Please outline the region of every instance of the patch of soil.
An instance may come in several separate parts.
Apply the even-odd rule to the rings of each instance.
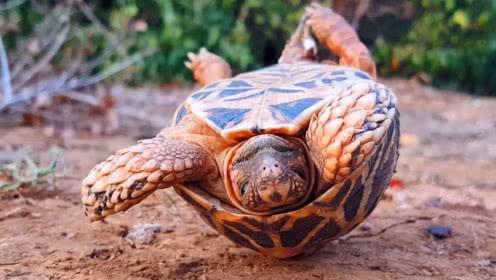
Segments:
[[[170,190],[158,192],[125,213],[111,217],[105,222],[90,223],[83,214],[80,199],[80,181],[92,166],[116,150],[132,144],[144,133],[152,135],[157,126],[145,132],[139,129],[130,130],[120,136],[65,139],[45,137],[41,128],[0,128],[0,154],[10,153],[22,147],[42,156],[53,145],[62,146],[65,150],[59,167],[57,184],[55,190],[34,188],[0,194],[0,279],[300,279],[496,279],[496,100],[440,91],[403,80],[386,80],[399,96],[402,128],[401,153],[395,187],[388,190],[383,200],[369,219],[348,235],[327,245],[319,252],[309,257],[291,260],[276,260],[234,244],[208,227],[189,206]],[[157,232],[150,244],[128,242],[125,237],[136,224],[163,224],[169,230]],[[172,114],[172,108],[185,96],[186,91],[166,96],[161,101],[165,109],[159,121],[166,121]],[[432,224],[451,228],[452,236],[442,239],[434,238],[427,230]],[[153,105],[139,107],[139,119],[158,110]]]

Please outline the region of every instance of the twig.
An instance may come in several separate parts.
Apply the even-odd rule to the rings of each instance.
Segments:
[[[0,5],[0,12],[6,11],[14,8],[18,6],[23,4],[27,0],[12,0],[12,1],[1,4]]]
[[[73,89],[90,85],[96,84],[113,75],[142,60],[147,56],[151,55],[154,50],[148,49],[141,53],[137,53],[130,56],[126,59],[112,65],[106,69],[94,75],[81,79],[77,79],[69,82],[65,90]]]
[[[64,77],[57,79],[52,86],[43,90],[25,90],[13,97],[9,103],[5,103],[0,107],[0,111],[4,110],[6,107],[11,106],[31,100],[39,96],[46,96],[50,97],[56,94],[87,86],[96,84],[136,63],[152,53],[152,50],[148,50],[143,53],[137,53],[117,63],[115,63],[108,68],[96,74],[82,78],[73,78],[67,81]]]
[[[9,219],[21,217],[25,217],[29,215],[30,213],[29,211],[21,207],[16,207],[15,209],[11,210],[5,214],[4,213],[1,217],[0,215],[0,221],[3,221]]]
[[[75,91],[70,91],[68,92],[64,92],[59,94],[59,96],[62,96],[72,100],[87,104],[91,106],[97,106],[101,103],[97,97]]]
[[[134,64],[153,53],[151,49],[131,55],[126,54],[130,41],[120,38],[101,22],[92,9],[84,0],[72,0],[65,4],[57,5],[49,11],[45,7],[44,12],[50,12],[41,23],[37,25],[34,34],[34,39],[24,41],[21,47],[7,57],[7,53],[2,44],[0,46],[0,59],[3,83],[0,87],[4,92],[0,97],[0,112],[7,108],[17,113],[31,112],[39,110],[38,106],[23,106],[24,104],[41,97],[49,100],[56,96],[64,96],[76,101],[96,106],[100,103],[97,97],[87,94],[76,93],[75,90],[97,84]],[[74,52],[68,52],[70,59],[65,65],[65,69],[60,72],[51,68],[51,63],[64,46],[67,41],[87,35],[75,25],[71,25],[71,16],[79,10],[90,21],[93,28],[99,35],[103,35],[111,45],[86,62],[82,57],[84,50],[76,49],[76,59],[74,59]],[[105,64],[116,55],[121,58],[114,63]],[[13,1],[9,6],[22,4],[24,1]]]
[[[431,220],[434,218],[430,217],[422,216],[420,217],[412,218],[396,223],[387,226],[383,228],[377,232],[373,233],[358,234],[356,235],[346,236],[342,238],[340,238],[340,240],[347,241],[354,238],[367,238],[377,236],[391,229],[399,226],[402,225],[415,223],[420,220]]]
[[[14,262],[4,262],[0,263],[0,266],[5,266],[14,265],[22,263],[21,261],[18,261]]]
[[[39,42],[39,52],[42,52],[49,47],[52,42],[54,42],[64,26],[67,23],[69,15],[66,13],[59,16],[54,24],[48,19],[39,24],[35,29],[35,33],[32,38],[23,43],[21,49],[19,49],[15,55],[12,61],[12,80],[16,81],[18,74],[22,72],[26,65],[33,63],[34,59],[32,55],[26,55],[27,52],[29,52],[28,47],[30,43],[36,40]]]
[[[355,30],[358,30],[360,22],[362,18],[369,9],[371,2],[371,0],[361,0],[363,1],[359,1],[358,5],[355,10],[354,16],[352,21],[352,25]]]
[[[106,49],[102,51],[102,53],[98,56],[83,63],[82,64],[80,68],[80,72],[84,73],[90,71],[96,67],[104,63],[109,60],[110,57],[115,53],[115,49],[113,48],[106,48]],[[121,41],[120,44],[127,45],[126,41]]]
[[[9,103],[12,99],[13,98],[11,81],[10,74],[9,63],[2,37],[0,35],[0,66],[2,70],[2,74],[3,94],[4,92],[3,101],[3,105],[2,106]]]
[[[136,110],[135,109],[123,106],[118,107],[118,113],[122,115],[130,117],[147,123],[154,127],[163,127],[168,124],[162,119],[154,118],[149,115],[151,114],[148,114],[142,111]]]
[[[69,180],[80,181],[83,179],[80,177],[65,175],[56,175],[56,178],[58,179],[65,180]]]
[[[31,205],[32,203],[24,197],[20,191],[19,192],[18,188],[15,188],[14,191],[19,197],[22,201],[24,205]]]
[[[82,0],[78,0],[77,2],[76,0],[77,5],[82,12],[87,18],[100,32],[106,36],[111,43],[112,47],[113,48],[117,49],[120,54],[123,54],[127,51],[118,43],[120,43],[116,36],[106,28],[94,13],[91,7],[88,5]]]
[[[70,29],[70,25],[65,25],[56,38],[52,46],[46,53],[43,58],[38,61],[35,65],[26,71],[20,81],[15,84],[15,90],[17,90],[24,86],[26,82],[30,80],[38,73],[45,68],[56,54],[63,44],[68,34]]]

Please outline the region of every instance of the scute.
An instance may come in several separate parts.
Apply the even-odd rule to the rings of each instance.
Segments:
[[[375,144],[374,152],[365,159],[363,164],[352,172],[347,179],[330,187],[326,191],[298,209],[269,215],[256,215],[244,213],[203,190],[194,184],[174,185],[176,192],[193,206],[203,219],[216,230],[234,242],[267,255],[278,258],[288,258],[312,253],[324,247],[326,243],[348,233],[365,219],[375,207],[378,200],[387,187],[394,171],[398,157],[399,135],[399,116],[396,112],[390,124],[383,126],[388,132]]]
[[[255,71],[242,74],[232,78],[218,81],[208,85],[191,95],[186,102],[192,113],[204,121],[224,138],[229,141],[238,141],[255,135],[268,133],[290,135],[296,135],[305,130],[313,113],[319,110],[325,104],[332,101],[339,93],[357,82],[374,82],[368,74],[357,69],[334,65],[330,65],[308,62],[299,62],[292,64],[279,64]]]

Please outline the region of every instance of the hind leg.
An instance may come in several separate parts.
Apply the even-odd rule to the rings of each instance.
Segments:
[[[201,48],[198,54],[188,53],[188,57],[190,61],[185,62],[185,66],[191,70],[196,81],[202,86],[216,81],[221,79],[230,78],[232,75],[231,67],[225,60],[218,56],[214,54],[209,52],[206,48]]]
[[[305,60],[309,60],[313,61],[317,59],[317,49],[316,44],[314,40],[310,34],[310,29],[307,23],[308,19],[308,16],[303,16],[297,28],[292,35],[286,44],[281,55],[278,62],[281,63],[289,63],[297,61]]]
[[[322,43],[334,53],[340,57],[340,64],[357,68],[369,73],[372,77],[376,78],[376,66],[366,46],[360,40],[354,29],[347,23],[345,19],[331,10],[323,7],[316,3],[314,3],[306,9],[306,16],[308,16],[308,24],[317,38]]]

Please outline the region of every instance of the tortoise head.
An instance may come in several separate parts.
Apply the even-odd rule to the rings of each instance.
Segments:
[[[306,200],[312,191],[313,179],[312,164],[308,158],[306,149],[302,141],[296,138],[279,136],[268,134],[253,137],[242,143],[235,153],[232,163],[229,168],[230,177],[234,193],[243,208],[251,212],[273,213],[298,206]]]

